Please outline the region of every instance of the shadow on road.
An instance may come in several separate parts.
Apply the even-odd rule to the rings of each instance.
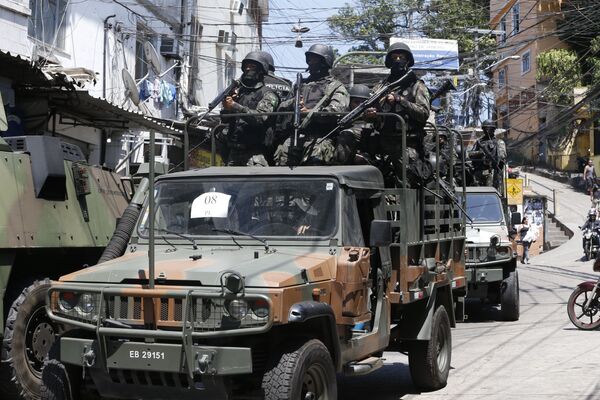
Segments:
[[[493,322],[502,321],[502,319],[499,307],[491,304],[486,304],[479,300],[475,299],[468,299],[465,305],[465,312],[468,317],[464,322],[468,323],[489,322]]]
[[[386,364],[378,370],[368,375],[362,376],[350,377],[338,376],[338,398],[346,400],[362,400],[370,398],[375,398],[378,400],[397,400],[408,394],[420,394],[421,392],[413,385],[408,365],[401,363]]]

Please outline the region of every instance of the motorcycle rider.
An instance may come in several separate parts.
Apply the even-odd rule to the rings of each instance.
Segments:
[[[597,220],[596,210],[595,208],[591,208],[588,213],[587,221],[581,226],[581,230],[585,232],[588,228],[591,232],[598,232],[600,229],[600,221]],[[585,252],[586,248],[587,241],[591,239],[586,239],[585,235],[584,235],[582,244]],[[591,243],[598,245],[599,243]]]

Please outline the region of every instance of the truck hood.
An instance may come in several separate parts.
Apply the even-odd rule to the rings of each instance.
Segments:
[[[157,250],[155,256],[155,276],[168,284],[186,286],[185,281],[189,281],[189,286],[220,286],[220,278],[225,271],[234,271],[244,276],[246,287],[284,287],[313,282],[335,279],[337,256],[328,254],[328,251],[307,253],[305,249],[281,249],[267,254],[264,249],[250,248],[218,248],[192,250],[182,249],[172,252]],[[142,283],[148,276],[148,264],[147,251],[139,251],[60,277],[61,282],[115,283]]]
[[[509,245],[508,236],[508,232],[505,225],[475,225],[471,226],[467,225],[466,231],[467,243],[471,243],[481,245],[485,244],[489,244],[492,236],[496,235],[500,237],[500,243],[505,245]]]

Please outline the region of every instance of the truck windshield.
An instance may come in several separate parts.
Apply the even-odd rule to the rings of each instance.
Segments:
[[[467,193],[466,210],[467,214],[473,219],[473,223],[482,223],[499,222],[503,220],[503,214],[500,200],[498,196],[494,194],[478,193]]]
[[[286,180],[260,179],[239,179],[197,181],[193,180],[163,181],[156,184],[156,205],[155,228],[180,234],[214,237],[223,236],[231,237],[233,232],[239,232],[241,236],[288,237],[292,236],[313,237],[329,237],[335,234],[337,229],[337,183],[331,180],[303,179]],[[138,229],[140,236],[148,236],[148,212],[147,207]]]

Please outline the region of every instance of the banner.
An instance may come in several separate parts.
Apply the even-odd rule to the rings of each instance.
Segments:
[[[390,45],[397,42],[402,42],[408,45],[413,53],[415,61],[414,69],[439,70],[458,70],[459,66],[458,51],[458,43],[456,40],[434,39],[425,38],[409,39],[393,37],[390,40]]]

